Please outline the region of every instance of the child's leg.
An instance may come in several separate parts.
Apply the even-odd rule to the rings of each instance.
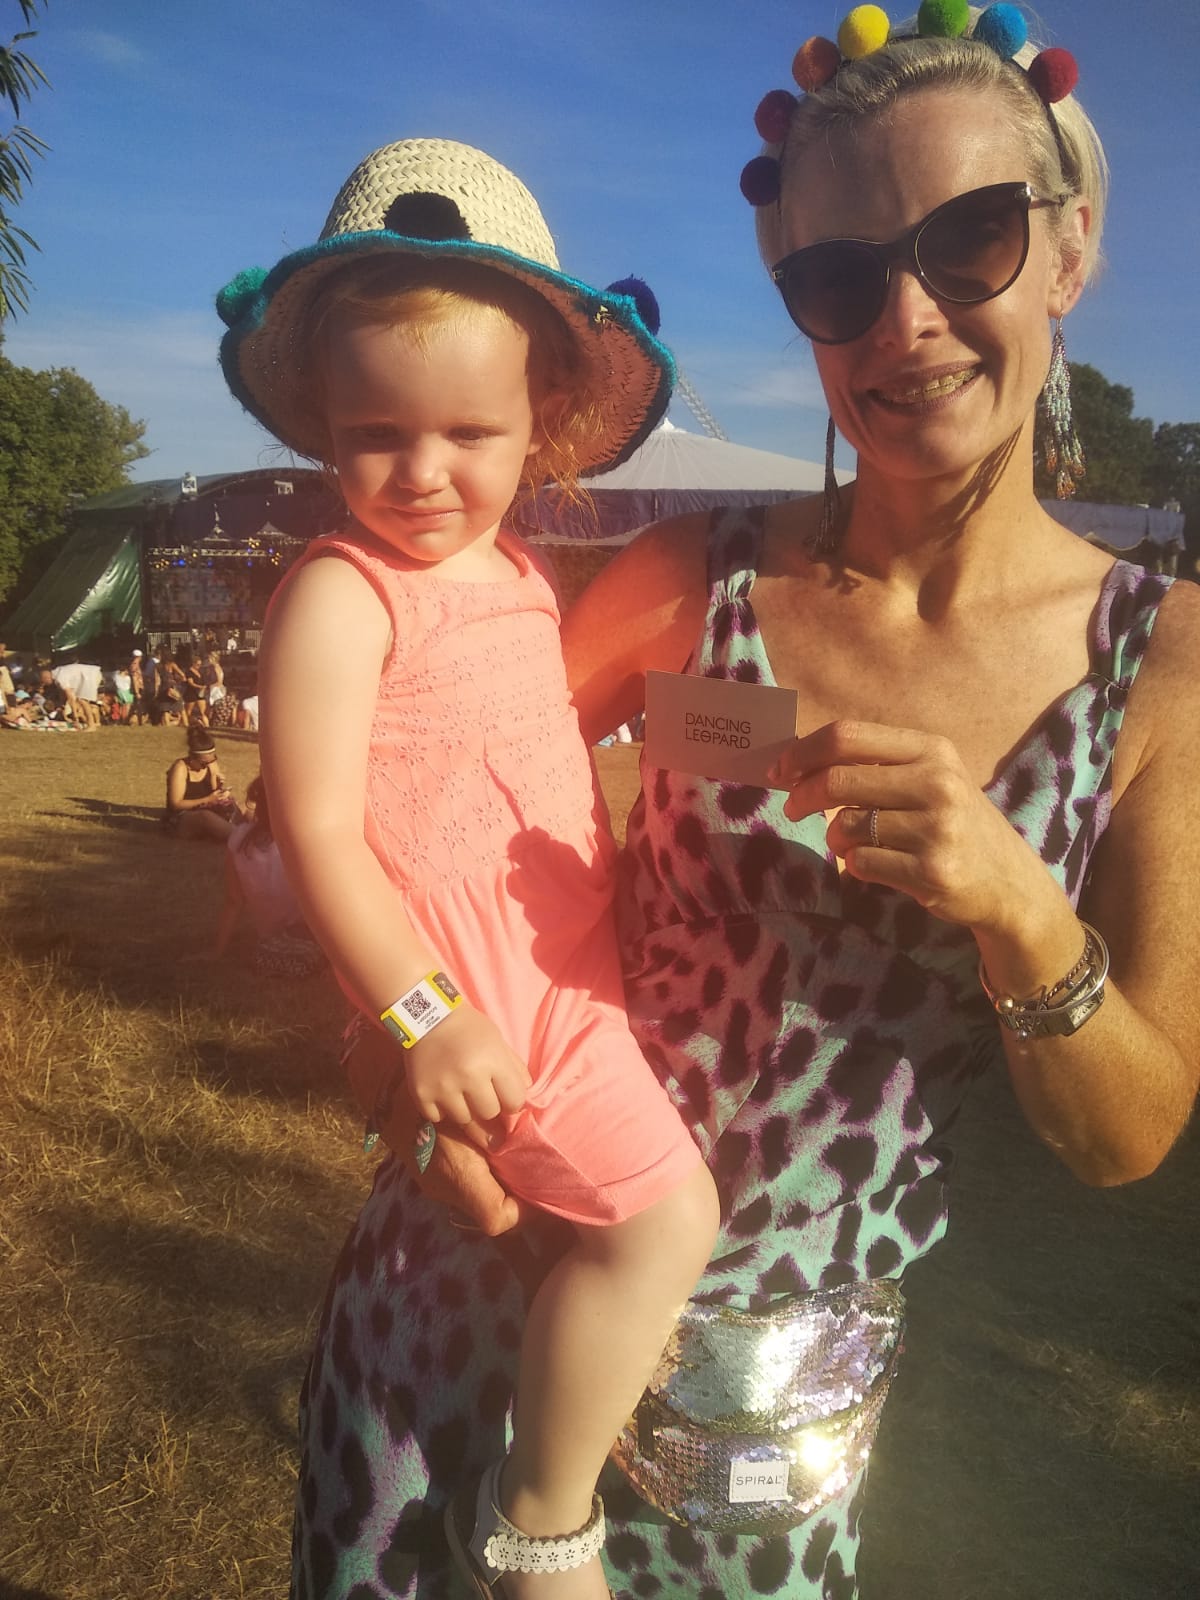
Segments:
[[[514,1445],[501,1479],[502,1510],[518,1529],[536,1537],[574,1533],[589,1521],[596,1481],[618,1433],[630,1416],[662,1352],[677,1317],[709,1259],[719,1223],[717,1195],[707,1167],[699,1166],[675,1191],[645,1211],[615,1226],[581,1228],[577,1245],[558,1263],[534,1298],[523,1339],[514,1421]],[[502,1592],[513,1600],[558,1597],[582,1600],[609,1594],[598,1560],[577,1571],[549,1574],[505,1574]]]

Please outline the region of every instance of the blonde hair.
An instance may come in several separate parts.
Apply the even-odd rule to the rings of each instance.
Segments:
[[[534,421],[545,442],[528,458],[521,481],[528,490],[552,480],[569,501],[587,501],[578,479],[582,447],[599,436],[603,427],[598,401],[591,391],[590,367],[565,321],[543,296],[509,275],[472,262],[441,259],[433,261],[396,254],[375,254],[353,259],[324,277],[303,316],[297,320],[298,397],[306,418],[323,442],[324,466],[332,465],[332,446],[327,429],[322,355],[327,330],[334,313],[370,325],[405,328],[419,345],[427,341],[431,329],[498,317],[528,337],[527,378]]]
[[[1070,195],[1090,206],[1090,224],[1082,255],[1084,282],[1097,270],[1108,191],[1108,165],[1098,132],[1073,94],[1048,108],[1032,87],[1024,70],[1042,48],[1030,41],[1010,63],[988,45],[968,38],[894,37],[881,50],[842,65],[827,85],[801,96],[782,147],[768,147],[779,156],[784,186],[789,158],[835,131],[847,129],[859,120],[880,115],[900,99],[915,92],[937,89],[993,92],[1004,97],[1025,147],[1031,184],[1041,195]],[[770,269],[783,255],[781,201],[757,208],[756,223],[760,255]],[[1060,234],[1069,208],[1056,214]],[[981,9],[970,7],[972,23]]]

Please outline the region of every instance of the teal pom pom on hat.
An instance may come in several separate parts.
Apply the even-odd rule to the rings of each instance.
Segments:
[[[268,275],[267,268],[252,267],[243,270],[220,290],[216,298],[216,307],[221,320],[229,327],[233,327],[241,318],[250,305],[257,297]]]

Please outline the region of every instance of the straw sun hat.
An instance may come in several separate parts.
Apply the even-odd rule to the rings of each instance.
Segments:
[[[287,255],[268,272],[256,267],[240,273],[217,296],[217,309],[229,328],[221,343],[221,363],[228,385],[241,403],[283,443],[303,455],[320,458],[321,442],[296,402],[296,328],[326,275],[352,257],[399,253],[421,258],[470,260],[513,276],[543,296],[564,318],[590,368],[590,392],[599,399],[602,427],[580,470],[591,474],[622,462],[641,444],[666,409],[674,377],[672,357],[655,337],[658,318],[653,296],[636,280],[627,280],[601,292],[560,272],[553,241],[533,196],[512,173],[481,151],[449,140],[415,139],[384,146],[362,161],[339,191],[317,243]]]

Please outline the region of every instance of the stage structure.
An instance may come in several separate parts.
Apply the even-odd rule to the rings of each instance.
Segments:
[[[283,468],[237,474],[133,484],[80,505],[73,514],[71,531],[53,565],[2,626],[10,647],[62,656],[79,652],[113,661],[127,655],[137,638],[171,644],[212,633],[257,632],[278,579],[311,539],[336,525],[340,505],[316,470]]]

